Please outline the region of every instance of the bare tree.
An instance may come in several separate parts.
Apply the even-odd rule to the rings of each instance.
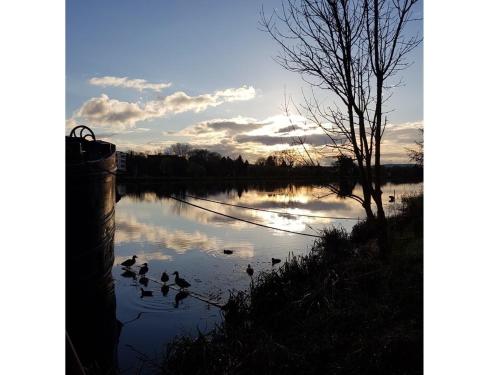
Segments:
[[[416,148],[406,148],[407,153],[410,160],[416,163],[416,165],[423,167],[424,157],[424,147],[423,132],[423,128],[419,129],[419,130],[422,136],[422,139],[415,141]]]
[[[278,151],[275,152],[274,155],[277,159],[277,161],[279,165],[283,165],[287,167],[293,167],[294,165],[297,166],[301,164],[301,158],[298,152],[293,148],[288,148],[290,149],[285,149]]]
[[[417,0],[283,0],[281,8],[275,11],[267,18],[262,10],[261,23],[263,27],[281,47],[282,53],[276,59],[286,70],[300,73],[311,86],[311,96],[303,95],[304,103],[297,107],[299,113],[321,128],[329,140],[328,148],[334,156],[348,156],[356,160],[362,189],[362,195],[351,194],[351,198],[361,203],[369,221],[377,221],[379,228],[379,245],[382,251],[388,251],[386,218],[382,202],[381,179],[381,144],[386,122],[384,105],[390,96],[389,90],[398,84],[392,78],[409,64],[405,58],[422,40],[417,36],[406,37],[404,30],[408,23],[413,20],[412,9]],[[333,94],[334,99],[325,105],[316,97],[315,88]],[[377,216],[372,209],[372,198],[377,208]]]
[[[171,145],[169,149],[171,153],[177,156],[185,158],[189,155],[189,153],[192,149],[192,148],[189,144],[181,143],[178,143]]]

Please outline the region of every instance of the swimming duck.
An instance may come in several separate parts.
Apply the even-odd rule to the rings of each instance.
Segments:
[[[272,258],[272,265],[274,265],[281,262],[281,260],[277,258]]]
[[[161,291],[163,296],[166,296],[168,294],[169,290],[169,286],[164,284],[163,286],[162,284]]]
[[[164,283],[168,282],[169,278],[168,274],[165,272],[163,272],[161,276],[161,281]]]
[[[396,196],[395,191],[394,189],[394,195],[389,195],[389,203],[394,203],[395,201],[395,194]]]
[[[151,291],[147,291],[142,288],[141,289],[141,298],[146,297],[151,297],[153,296],[153,292]]]
[[[254,272],[254,271],[250,264],[248,264],[248,266],[246,270],[246,271],[249,276],[253,276]]]
[[[225,249],[224,248],[223,253],[229,255],[233,254],[233,252],[234,251]]]
[[[144,263],[140,269],[139,271],[139,275],[145,275],[148,271],[149,270],[148,267],[147,263]]]
[[[185,280],[186,279],[179,278],[179,273],[176,271],[172,274],[177,276],[175,278],[175,282],[181,289],[186,288],[192,285]]]
[[[121,265],[126,267],[128,268],[135,264],[135,260],[137,257],[136,255],[132,255],[134,256],[130,259],[128,259],[121,263]]]

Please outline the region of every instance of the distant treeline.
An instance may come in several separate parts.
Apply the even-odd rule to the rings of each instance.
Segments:
[[[236,179],[260,179],[264,178],[273,179],[328,179],[349,178],[349,180],[357,180],[356,165],[350,158],[339,158],[331,166],[303,165],[278,155],[271,155],[266,158],[260,158],[253,164],[243,159],[241,155],[234,159],[215,152],[202,149],[194,149],[182,155],[166,154],[147,155],[142,153],[128,152],[126,156],[126,171],[120,175],[126,179],[198,179],[213,178]],[[385,176],[390,179],[418,180],[422,178],[422,169],[411,165],[384,167]]]

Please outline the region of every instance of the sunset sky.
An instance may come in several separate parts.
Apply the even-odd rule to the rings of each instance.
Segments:
[[[290,119],[283,115],[284,93],[301,102],[301,89],[308,90],[308,85],[298,74],[286,71],[272,59],[279,53],[278,45],[259,27],[260,11],[263,1],[234,0],[226,1],[71,1],[67,1],[66,70],[66,116],[67,132],[75,124],[89,125],[100,138],[115,143],[119,150],[153,151],[162,150],[172,143],[183,142],[234,157],[240,154],[249,161],[287,147],[296,135],[305,134],[312,145],[319,146],[325,142],[321,132],[297,116],[291,120],[304,130],[289,131]],[[408,163],[405,149],[420,137],[417,128],[423,126],[423,110],[422,45],[408,57],[414,64],[401,74],[406,85],[396,89],[387,109],[394,109],[388,116],[389,125],[385,134],[383,163]],[[264,11],[268,14],[281,4],[281,0],[264,1]],[[411,25],[410,32],[417,31],[422,35],[421,23]],[[415,10],[421,15],[422,1]]]

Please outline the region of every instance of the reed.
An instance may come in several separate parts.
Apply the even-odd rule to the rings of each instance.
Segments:
[[[422,208],[423,196],[404,198],[399,214],[389,219],[389,232],[393,252],[389,260],[383,262],[376,256],[377,250],[371,228],[365,223],[360,223],[350,235],[342,229],[334,228],[325,231],[307,256],[291,256],[276,270],[259,274],[248,292],[234,292],[225,308],[223,322],[208,334],[195,337],[180,337],[169,344],[161,364],[161,373],[174,374],[325,374],[420,374],[423,370],[423,269]]]

